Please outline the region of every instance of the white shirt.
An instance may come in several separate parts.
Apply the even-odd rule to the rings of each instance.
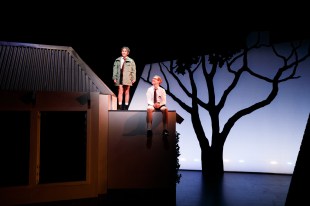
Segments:
[[[157,98],[157,102],[161,103],[159,104],[161,105],[165,105],[166,103],[166,93],[165,89],[161,88],[163,87],[158,87],[157,92],[156,90]],[[150,86],[152,87],[149,87],[146,93],[147,100],[147,104],[150,105],[154,105],[154,86]]]
[[[122,57],[120,61],[121,61],[121,65],[120,63],[122,69],[125,59],[124,61],[124,57]],[[126,57],[125,56],[125,58],[126,58]]]

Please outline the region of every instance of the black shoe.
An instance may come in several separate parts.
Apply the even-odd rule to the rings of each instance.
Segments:
[[[128,105],[124,105],[123,110],[128,110]]]
[[[117,110],[122,110],[122,105],[117,105]]]
[[[168,135],[164,135],[162,136],[163,140],[164,146],[165,149],[169,149],[169,146]]]
[[[168,136],[169,134],[168,130],[166,129],[164,129],[163,132],[163,136]]]
[[[148,136],[147,139],[147,145],[146,143],[147,147],[148,148],[150,149],[152,146],[152,137]]]
[[[152,137],[153,133],[152,135],[152,130],[147,130],[147,137]]]

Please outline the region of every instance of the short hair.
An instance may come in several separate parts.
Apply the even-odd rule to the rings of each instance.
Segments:
[[[129,55],[130,51],[129,47],[124,46],[121,48],[121,52],[123,49],[126,49]]]
[[[158,80],[159,82],[160,85],[162,82],[162,78],[160,76],[156,75],[152,78],[154,78]]]

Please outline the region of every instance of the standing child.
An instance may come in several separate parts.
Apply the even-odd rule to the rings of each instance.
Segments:
[[[131,50],[127,47],[122,47],[121,50],[121,56],[117,58],[114,62],[113,69],[113,74],[112,78],[115,84],[118,88],[118,104],[117,109],[120,110],[128,110],[129,103],[130,97],[130,88],[136,80],[136,65],[134,60],[128,56]],[[123,97],[125,93],[125,104],[123,107]]]

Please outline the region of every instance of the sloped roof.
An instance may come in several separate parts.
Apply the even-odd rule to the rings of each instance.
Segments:
[[[47,91],[82,92],[98,92],[101,94],[116,96],[109,88],[90,68],[78,55],[73,48],[64,46],[57,46],[26,43],[12,42],[0,42],[0,91]]]

